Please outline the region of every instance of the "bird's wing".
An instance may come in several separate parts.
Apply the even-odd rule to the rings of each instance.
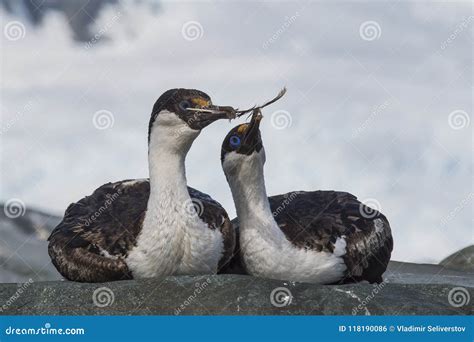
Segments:
[[[385,216],[359,202],[356,197],[346,192],[326,191],[315,191],[309,192],[297,191],[281,195],[273,196],[269,198],[271,209],[277,223],[288,239],[296,246],[302,248],[333,253],[337,238],[344,238],[346,245],[346,251],[343,257],[347,266],[346,281],[357,281],[365,279],[371,282],[379,282],[388,264],[393,246],[390,226]]]

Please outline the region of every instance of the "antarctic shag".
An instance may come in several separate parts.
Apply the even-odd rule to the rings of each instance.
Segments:
[[[208,95],[198,90],[172,89],[161,95],[154,105],[149,124],[148,137],[149,179],[123,181],[105,184],[97,189],[90,195],[69,206],[62,221],[53,231],[49,239],[48,251],[54,265],[63,276],[70,280],[84,282],[102,282],[115,280],[185,274],[191,275],[216,273],[230,258],[235,244],[235,236],[228,215],[222,206],[207,195],[187,186],[185,171],[185,158],[192,144],[203,128],[217,120],[236,117],[233,107],[221,107],[213,105]]]
[[[393,243],[389,222],[383,214],[364,205],[354,196],[346,192],[328,191],[296,191],[277,196],[267,197],[264,178],[265,153],[259,129],[261,113],[255,110],[250,123],[237,126],[228,133],[222,145],[221,161],[226,177],[231,189],[238,216],[234,223],[238,226],[240,236],[233,263],[234,272],[241,262],[246,272],[255,276],[267,278],[325,284],[354,282],[363,280],[379,283],[390,259]]]

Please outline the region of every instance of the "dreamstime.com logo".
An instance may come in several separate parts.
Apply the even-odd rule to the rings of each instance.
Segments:
[[[455,130],[459,130],[469,126],[470,122],[470,118],[467,112],[463,110],[455,110],[450,113],[448,117],[448,123],[451,128]]]
[[[296,198],[298,197],[298,193],[297,192],[293,192],[286,196],[285,197],[285,198],[280,204],[272,213],[273,217],[275,217],[275,218],[284,211],[289,204]]]
[[[16,198],[12,198],[7,201],[4,206],[4,214],[9,218],[14,219],[25,215],[26,211],[26,206],[24,202],[20,199]]]
[[[274,112],[273,112],[270,120],[273,127],[278,130],[282,130],[291,127],[292,123],[292,118],[291,114],[287,111],[283,110],[278,110]]]
[[[3,32],[6,39],[12,41],[16,41],[21,39],[25,37],[26,35],[26,29],[23,23],[19,21],[10,21],[5,25],[4,30]]]
[[[359,304],[352,309],[352,315],[357,315],[360,311],[364,311],[365,315],[370,315],[369,310],[368,312],[367,306],[374,297],[385,287],[386,283],[384,281],[381,283],[376,285],[372,290],[370,294],[365,297],[366,298],[361,301],[359,301]]]
[[[17,290],[15,292],[4,304],[0,306],[0,313],[7,310],[13,303],[21,297],[21,296],[32,283],[33,285],[33,278],[28,278],[30,279],[26,282],[22,284],[18,284],[19,286]]]
[[[100,308],[109,306],[113,304],[115,298],[114,293],[110,288],[106,287],[101,287],[94,290],[92,297],[93,302],[95,306],[100,307]]]
[[[366,41],[372,41],[380,38],[382,33],[381,27],[380,26],[378,22],[374,21],[365,21],[360,25],[359,30],[359,34],[362,39]]]
[[[202,282],[196,282],[195,284],[195,288],[192,294],[185,299],[184,302],[177,307],[174,312],[175,315],[179,315],[183,311],[196,300],[199,295],[208,287],[211,282],[211,278],[207,278],[206,280],[201,283]]]
[[[39,98],[35,97],[31,98],[25,102],[21,109],[17,111],[13,117],[8,120],[3,120],[3,123],[1,128],[0,129],[0,136],[6,133],[20,121],[26,114],[31,113],[33,109],[37,106],[39,102]]]
[[[188,216],[192,218],[195,217],[199,217],[203,214],[204,210],[204,207],[203,202],[197,199],[193,198],[187,200],[183,203],[183,207],[184,213]]]
[[[99,218],[103,213],[107,211],[107,210],[117,198],[121,195],[117,192],[116,192],[111,195],[112,194],[108,194],[104,197],[108,198],[104,201],[103,205],[100,206],[98,210],[84,220],[83,221],[84,225],[87,227],[89,226]]]
[[[452,210],[450,211],[448,215],[443,218],[440,223],[440,228],[445,228],[448,224],[450,222],[467,206],[471,203],[470,202],[474,199],[474,193],[472,192],[462,199],[458,205]]]
[[[114,123],[115,122],[113,113],[107,110],[103,110],[96,111],[94,115],[93,114],[92,122],[95,128],[101,130],[105,130],[113,127]]]
[[[295,12],[293,15],[285,17],[285,19],[283,23],[280,28],[276,31],[272,35],[268,40],[263,43],[262,47],[263,49],[267,49],[268,47],[274,43],[290,28],[300,15],[299,12]]]
[[[362,216],[367,219],[371,219],[377,216],[378,212],[382,211],[381,210],[381,206],[379,202],[376,199],[372,198],[368,198],[360,202],[359,209],[359,211]]]
[[[291,292],[288,288],[284,287],[279,287],[274,289],[273,289],[270,295],[270,301],[273,306],[278,307],[283,307],[288,306],[292,303],[293,297]]]
[[[50,323],[44,323],[44,327],[34,328],[19,328],[10,326],[5,329],[5,334],[8,335],[85,335],[85,328],[53,328]]]
[[[85,44],[85,49],[89,49],[95,44],[101,40],[102,38],[113,26],[122,16],[122,14],[119,10],[112,18],[109,22],[108,22],[95,33],[93,37]]]
[[[448,296],[448,301],[450,305],[457,308],[468,305],[470,301],[470,295],[467,289],[463,287],[454,287],[449,291]]]
[[[202,24],[197,21],[189,21],[183,24],[181,32],[184,39],[188,41],[193,41],[202,38],[204,34],[204,30]]]

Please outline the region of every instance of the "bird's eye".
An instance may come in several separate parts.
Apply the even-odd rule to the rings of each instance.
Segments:
[[[185,100],[179,103],[179,108],[182,110],[186,110],[191,107],[191,103],[189,101]]]
[[[240,137],[236,135],[232,135],[234,136],[231,136],[230,140],[230,144],[233,148],[237,148],[240,147],[241,141]]]

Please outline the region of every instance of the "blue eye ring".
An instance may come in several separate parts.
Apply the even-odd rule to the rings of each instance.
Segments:
[[[229,142],[231,146],[231,147],[236,148],[240,147],[241,143],[241,140],[239,136],[235,135],[233,135],[232,137],[231,135]]]

